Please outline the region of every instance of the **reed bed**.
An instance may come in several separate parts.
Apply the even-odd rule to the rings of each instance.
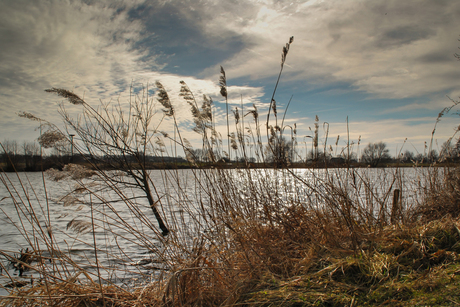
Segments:
[[[245,114],[235,108],[233,132],[223,137],[215,130],[212,101],[205,96],[199,104],[186,84],[182,83],[181,94],[190,106],[196,132],[202,137],[201,150],[209,167],[193,168],[203,162],[182,134],[175,117],[175,109],[161,83],[157,83],[157,100],[163,108],[157,115],[147,89],[144,96],[135,96],[127,115],[120,105],[113,107],[103,104],[96,110],[75,94],[61,89],[48,90],[83,108],[81,119],[75,121],[62,109],[63,118],[68,131],[76,131],[75,150],[89,156],[86,166],[69,164],[62,171],[52,170],[43,173],[44,198],[39,196],[38,190],[18,174],[1,173],[0,177],[9,195],[7,200],[14,208],[13,215],[2,210],[9,222],[24,238],[24,247],[19,252],[2,250],[1,274],[10,281],[1,286],[9,293],[1,297],[0,306],[237,306],[324,306],[400,304],[428,301],[440,304],[457,303],[458,295],[451,291],[460,283],[459,174],[457,168],[425,168],[413,182],[406,179],[403,168],[373,169],[344,168],[292,169],[295,153],[285,146],[284,119],[279,118],[275,100],[276,86],[267,116],[266,131],[261,131],[259,112],[255,106]],[[155,179],[145,167],[146,153],[168,156],[177,152],[177,147],[183,148],[191,167],[188,180],[180,169],[164,169]],[[48,179],[61,184],[60,197],[54,199],[47,192]],[[238,169],[228,169],[224,163],[233,156],[246,157]],[[72,244],[79,244],[92,252],[78,259],[71,251]],[[52,212],[58,205],[63,211],[61,229],[55,226]],[[171,135],[161,132],[157,122],[172,121],[174,129]],[[222,68],[220,82],[222,95],[227,102],[227,80]],[[68,136],[47,122],[48,136]],[[280,76],[291,44],[292,37],[283,49]],[[251,169],[250,156],[267,168]],[[321,160],[316,128],[314,156]],[[107,160],[101,153],[118,153],[113,160]],[[131,250],[143,251],[142,260],[133,256]],[[296,145],[296,131],[291,127],[291,142]],[[350,143],[341,152],[351,151]],[[28,113],[22,116],[36,120]]]

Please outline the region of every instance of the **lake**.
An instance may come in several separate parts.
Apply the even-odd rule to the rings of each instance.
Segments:
[[[211,223],[206,215],[211,215],[209,202],[219,202],[223,193],[242,203],[257,206],[250,192],[257,189],[259,198],[270,199],[274,206],[282,207],[288,204],[300,204],[314,201],[319,207],[329,191],[325,183],[340,183],[351,187],[354,192],[350,197],[354,197],[362,204],[375,206],[375,215],[384,201],[386,206],[390,205],[393,197],[388,192],[397,189],[401,189],[403,209],[408,210],[421,199],[427,173],[434,170],[425,168],[412,168],[388,169],[358,169],[348,172],[344,169],[315,170],[305,169],[283,170],[172,170],[168,171],[156,170],[150,171],[157,207],[172,231],[166,239],[160,236],[155,218],[143,193],[128,185],[134,181],[115,172],[106,172],[110,178],[121,178],[116,182],[129,183],[118,188],[108,188],[96,177],[81,179],[63,178],[58,181],[51,180],[47,174],[37,173],[1,173],[0,196],[0,245],[2,269],[0,280],[0,285],[10,283],[10,277],[27,280],[38,280],[42,277],[33,270],[26,271],[21,278],[7,260],[22,250],[34,248],[42,261],[33,264],[48,272],[63,279],[78,275],[83,271],[89,272],[92,279],[109,280],[126,287],[136,284],[139,280],[146,281],[162,278],[175,266],[171,261],[186,249],[174,248],[180,244],[185,245],[209,231]],[[8,291],[0,288],[0,295],[6,295]]]

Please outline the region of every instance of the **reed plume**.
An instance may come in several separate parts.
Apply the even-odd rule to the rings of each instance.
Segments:
[[[45,92],[58,94],[57,95],[67,99],[71,104],[78,105],[82,105],[86,102],[77,95],[70,91],[63,89],[56,88],[52,88],[50,89],[46,89]]]

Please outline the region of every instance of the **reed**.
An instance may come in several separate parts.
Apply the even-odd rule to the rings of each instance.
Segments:
[[[258,108],[234,111],[235,127],[227,126],[228,148],[215,128],[212,100],[206,96],[199,101],[185,83],[181,83],[181,95],[190,106],[195,130],[201,137],[201,153],[200,157],[183,136],[165,87],[158,83],[156,99],[164,109],[158,110],[148,90],[132,99],[128,114],[117,104],[112,107],[105,103],[95,109],[75,94],[61,89],[49,90],[83,108],[82,118],[74,121],[63,109],[62,114],[67,127],[78,134],[75,150],[88,155],[87,167],[69,164],[61,171],[49,170],[43,176],[63,186],[60,198],[40,197],[35,187],[17,173],[0,173],[0,178],[9,196],[2,200],[14,208],[13,214],[0,209],[9,222],[24,238],[23,251],[15,257],[13,251],[2,250],[1,275],[10,281],[2,286],[8,294],[1,296],[0,306],[135,306],[330,305],[386,304],[408,301],[415,292],[425,295],[434,287],[450,287],[444,278],[450,273],[453,283],[457,283],[460,234],[458,216],[460,181],[457,169],[421,168],[418,181],[406,181],[403,168],[380,169],[356,168],[293,169],[292,164],[297,141],[295,124],[291,131],[292,151],[286,156],[284,116],[279,125],[275,94],[292,39],[283,49],[280,74],[271,101],[266,123],[267,135],[262,135]],[[154,180],[146,164],[148,154],[169,156],[178,147],[182,148],[190,164],[191,181],[178,169],[164,169]],[[319,157],[319,120],[316,116],[312,149],[315,160]],[[49,213],[51,206],[62,208],[62,229],[57,228]],[[92,252],[83,259],[77,259],[72,253],[72,244],[78,243]],[[238,169],[227,169],[221,158],[244,157]],[[160,130],[160,123],[167,120],[173,121],[174,133],[171,137]],[[222,95],[228,104],[225,72],[222,67],[220,83]],[[50,125],[50,134],[57,135],[60,142],[67,134]],[[258,169],[251,168],[249,156],[267,167]],[[130,250],[142,250],[146,254],[142,259],[134,258]],[[118,155],[114,161],[107,161],[101,153]],[[10,265],[21,269],[21,277],[14,275]],[[341,150],[350,158],[351,143]],[[197,168],[204,158],[211,167]],[[432,283],[420,279],[427,275]],[[167,142],[173,145],[168,153]],[[102,162],[111,167],[102,169]]]

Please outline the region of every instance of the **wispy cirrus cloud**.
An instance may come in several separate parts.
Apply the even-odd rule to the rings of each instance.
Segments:
[[[182,0],[142,1],[67,1],[38,0],[34,1],[4,1],[0,13],[0,42],[2,49],[0,60],[0,86],[1,138],[22,139],[26,130],[31,131],[33,127],[16,119],[16,111],[31,111],[54,122],[59,121],[55,111],[57,99],[44,93],[44,88],[61,87],[73,90],[88,101],[97,103],[99,99],[127,101],[130,87],[152,86],[157,79],[165,84],[177,108],[177,117],[186,125],[190,123],[189,108],[178,95],[180,88],[179,81],[184,80],[199,98],[205,93],[215,99],[215,118],[225,123],[226,113],[218,84],[220,65],[226,69],[231,107],[256,105],[260,110],[266,110],[280,66],[281,48],[292,35],[295,39],[288,56],[277,100],[280,112],[285,108],[290,96],[295,95],[285,120],[302,118],[304,122],[299,124],[299,132],[312,124],[313,112],[321,111],[321,120],[339,124],[349,114],[355,121],[376,123],[385,118],[397,121],[427,117],[450,101],[444,96],[454,94],[460,74],[454,53],[458,51],[458,34],[460,4],[456,2],[422,1],[282,1],[267,0],[203,1]],[[364,131],[376,140],[382,137],[380,126],[371,124]],[[391,142],[409,131],[395,130]]]
[[[294,35],[295,41],[287,62],[293,66],[286,70],[293,78],[306,80],[310,82],[347,81],[357,89],[379,97],[392,98],[403,98],[415,96],[421,96],[434,91],[449,90],[456,86],[455,80],[460,76],[452,55],[457,49],[458,33],[451,30],[459,27],[460,23],[455,17],[460,8],[459,4],[452,2],[439,3],[431,1],[414,2],[410,1],[398,2],[313,1],[301,2],[265,1],[264,5],[252,7],[250,22],[245,23],[232,20],[232,14],[217,17],[208,25],[214,29],[219,24],[250,39],[251,48],[243,50],[223,63],[231,76],[239,77],[243,76],[260,78],[276,73],[276,67],[280,60],[278,56],[280,42],[286,41],[290,35]]]
[[[32,131],[33,124],[17,118],[16,111],[28,111],[54,122],[59,122],[56,103],[61,100],[43,92],[45,88],[58,87],[72,90],[90,103],[98,103],[99,99],[105,100],[118,99],[123,103],[127,103],[131,86],[138,87],[154,86],[155,81],[162,81],[168,89],[178,111],[177,115],[179,120],[190,121],[189,109],[178,95],[180,88],[179,81],[186,81],[199,99],[204,94],[219,97],[219,88],[216,80],[206,80],[186,75],[174,74],[162,69],[169,64],[161,60],[162,52],[143,42],[163,31],[161,25],[153,28],[141,18],[135,18],[133,12],[167,5],[168,3],[136,1],[98,1],[94,2],[74,1],[69,2],[49,1],[24,2],[18,1],[5,1],[0,16],[0,43],[2,47],[2,56],[0,60],[0,109],[3,115],[0,124],[4,138],[19,139],[24,136],[24,130]],[[234,86],[231,93],[238,93],[237,100],[242,95],[245,101],[256,102],[261,95],[260,88]],[[67,106],[71,110],[77,108]],[[170,18],[172,24],[175,19]]]

